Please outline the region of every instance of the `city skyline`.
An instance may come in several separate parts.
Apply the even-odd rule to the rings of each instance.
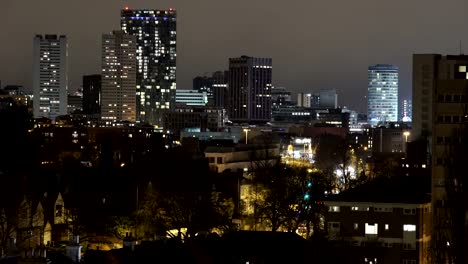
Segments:
[[[4,62],[0,68],[2,84],[19,84],[30,90],[32,86],[31,68],[32,56],[31,37],[37,33],[66,34],[70,43],[70,89],[79,88],[83,75],[99,73],[100,34],[119,28],[119,10],[127,5],[131,8],[161,9],[176,8],[178,12],[178,88],[190,90],[192,78],[205,73],[227,68],[227,58],[245,55],[260,57],[270,57],[275,60],[274,85],[283,86],[295,93],[303,91],[323,89],[336,89],[341,96],[339,104],[362,111],[366,109],[367,66],[380,63],[392,64],[400,67],[400,97],[409,97],[411,88],[411,57],[413,53],[441,53],[456,54],[460,52],[459,42],[468,43],[467,38],[458,34],[463,31],[465,2],[459,1],[450,6],[435,1],[425,2],[425,13],[416,13],[419,3],[369,3],[363,8],[353,3],[342,3],[340,9],[333,9],[336,3],[319,3],[312,8],[311,3],[299,2],[295,5],[260,1],[247,4],[246,0],[233,4],[206,1],[202,3],[183,3],[177,1],[155,5],[149,1],[102,1],[98,3],[87,1],[66,4],[52,0],[35,5],[29,1],[8,1],[2,5],[7,14],[1,18],[3,34],[1,38],[4,47],[1,55]],[[324,22],[326,18],[331,20],[335,17],[348,17],[348,24]],[[293,9],[297,19],[288,19],[286,9]],[[28,22],[17,19],[20,14],[30,18]],[[351,67],[336,67],[344,62]],[[236,14],[242,11],[244,15],[241,20]],[[296,47],[289,49],[290,43],[297,43]],[[389,12],[373,12],[384,9]],[[18,55],[17,49],[25,51]],[[360,12],[371,15],[360,16]],[[330,79],[330,75],[341,77]],[[331,18],[322,14],[332,14]],[[384,36],[378,32],[387,32]],[[398,19],[393,18],[398,12]],[[418,21],[413,19],[418,14]],[[91,3],[93,8],[88,8]]]

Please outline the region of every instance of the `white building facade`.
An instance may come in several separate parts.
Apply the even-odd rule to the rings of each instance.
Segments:
[[[33,42],[33,108],[34,118],[47,118],[54,119],[58,116],[67,114],[68,71],[68,50],[67,37],[63,35],[35,35]]]
[[[381,122],[398,122],[398,74],[399,68],[396,66],[383,64],[379,64],[368,67],[368,123],[374,126]]]
[[[121,31],[115,31],[109,34],[103,34],[102,39],[102,74],[101,115],[103,120],[116,121],[128,121],[132,122],[136,121],[136,38]]]

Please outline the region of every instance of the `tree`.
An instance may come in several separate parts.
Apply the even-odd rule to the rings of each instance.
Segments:
[[[112,216],[110,217],[109,217],[107,222],[106,229],[107,233],[111,234],[115,237],[119,239],[121,239],[125,238],[128,233],[135,228],[135,222],[133,217],[129,216]]]
[[[208,231],[214,228],[226,229],[230,227],[234,206],[232,199],[225,197],[219,192],[213,191],[209,192],[197,191],[198,190],[190,191],[186,190],[182,191],[156,191],[150,184],[145,194],[145,198],[137,212],[137,218],[139,223],[144,225],[147,232],[155,234],[171,236],[170,230],[177,230],[177,236],[182,240],[182,230],[187,229],[186,233],[187,237],[194,237],[197,232],[202,231]]]
[[[10,208],[6,208],[2,207],[4,208],[0,208],[0,257],[6,254],[7,252],[10,239],[13,237],[14,233],[16,230],[16,224],[17,218],[15,210],[11,210]]]

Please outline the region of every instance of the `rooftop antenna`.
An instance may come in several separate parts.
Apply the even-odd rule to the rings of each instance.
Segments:
[[[460,55],[463,55],[462,46],[462,40],[459,40],[459,49]]]

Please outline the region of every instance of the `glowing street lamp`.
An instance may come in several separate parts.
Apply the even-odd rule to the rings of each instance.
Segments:
[[[405,137],[405,142],[408,142],[408,137],[410,134],[410,132],[409,131],[405,131],[403,134]]]
[[[249,133],[250,129],[246,128],[242,130],[245,132],[245,144],[249,143],[248,142],[248,131]]]

